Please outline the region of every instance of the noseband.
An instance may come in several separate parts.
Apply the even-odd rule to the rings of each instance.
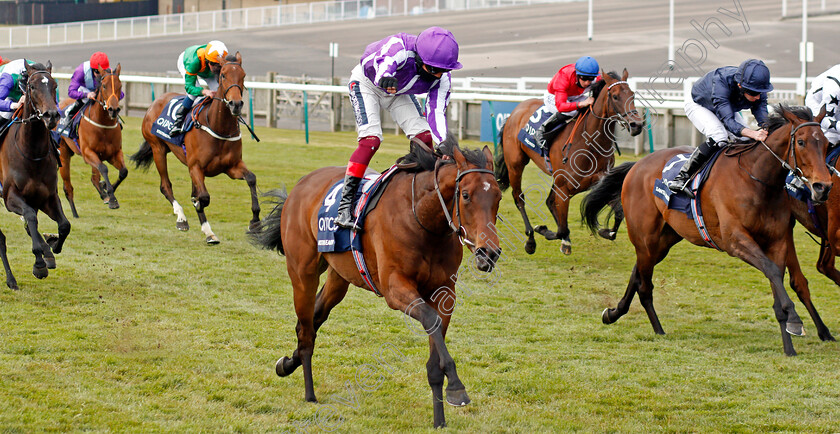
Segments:
[[[820,123],[816,122],[805,122],[791,128],[790,137],[789,135],[787,158],[783,160],[763,141],[759,142],[779,161],[783,168],[790,171],[800,182],[810,185],[810,181],[804,176],[803,172],[799,169],[794,148],[795,133],[802,127],[811,126],[820,127]],[[793,160],[793,167],[786,161],[792,158]],[[838,171],[829,165],[826,165],[836,173]]]
[[[42,120],[44,115],[34,104],[31,98],[27,97],[25,103],[30,107],[31,107],[34,114],[26,118],[18,120],[23,123],[28,123],[33,121]],[[28,96],[32,94],[31,90],[32,86],[30,82],[36,74],[46,74],[50,79],[52,78],[49,72],[44,70],[39,70],[34,72],[30,75],[27,78],[26,90],[25,95]]]
[[[231,102],[226,97],[227,93],[233,88],[239,88],[241,94],[245,93],[244,92],[244,87],[236,83],[234,83],[225,89],[222,94],[222,99],[214,96],[213,98],[221,101],[227,105]],[[235,65],[241,68],[241,64],[237,62],[227,62],[224,66],[231,65]]]
[[[617,85],[624,84],[628,84],[629,87],[628,81],[617,81],[611,84],[606,87],[607,96],[606,97],[610,108],[614,109],[613,110],[619,118],[619,122],[621,122],[629,125],[629,121],[627,119],[630,115],[634,115],[638,116],[638,111],[635,109],[621,113],[620,114],[618,110],[611,98],[609,98],[609,92],[611,88]],[[604,104],[603,116],[598,116],[593,111],[593,116],[601,120],[609,120],[613,117],[607,117],[607,104]],[[634,96],[630,97],[634,99]]]
[[[414,185],[416,178],[416,172],[412,181],[412,211],[415,219],[420,226],[426,231],[440,236],[447,235],[451,233],[457,234],[462,245],[466,245],[470,247],[475,247],[475,243],[468,239],[466,231],[461,224],[459,192],[460,192],[460,181],[466,175],[472,173],[486,173],[495,176],[494,172],[488,169],[480,168],[475,168],[457,172],[455,183],[454,203],[455,215],[457,219],[457,225],[454,221],[448,210],[447,205],[443,197],[438,180],[438,171],[443,164],[441,164],[442,160],[438,159],[435,164],[434,175],[434,185],[435,191],[439,200],[451,232],[440,234],[435,233],[422,224],[417,216],[414,195]]]

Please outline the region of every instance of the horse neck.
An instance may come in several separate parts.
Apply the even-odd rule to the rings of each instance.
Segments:
[[[606,86],[601,91],[597,100],[591,105],[589,110],[586,111],[582,130],[580,133],[580,141],[584,148],[593,149],[596,160],[613,157],[613,138],[615,135],[615,126],[616,122],[609,119],[606,115],[604,107],[607,103],[608,94]]]
[[[30,139],[39,137],[42,135],[50,134],[49,133],[44,122],[40,119],[35,118],[30,121],[22,122],[19,128],[19,134],[26,134]],[[31,106],[30,104],[24,104],[24,107],[21,113],[21,119],[28,119],[36,114],[35,110]],[[30,147],[37,148],[37,141],[34,141]]]
[[[437,234],[450,234],[449,222],[446,217],[434,185],[435,181],[435,171],[417,173],[415,185],[415,207],[416,215],[424,227]],[[454,219],[454,206],[453,199],[455,191],[455,180],[458,170],[455,164],[446,164],[439,169],[437,176],[440,192],[450,216]]]
[[[238,129],[238,120],[233,116],[225,103],[220,99],[216,99],[214,98],[205,111],[209,124],[208,126],[219,134],[224,134],[233,135]]]
[[[789,171],[783,167],[774,154],[781,160],[786,161],[788,156],[789,148],[789,127],[783,127],[765,141],[770,150],[769,150],[759,143],[751,154],[754,156],[751,162],[746,164],[749,168],[749,172],[755,177],[765,182],[781,186]]]

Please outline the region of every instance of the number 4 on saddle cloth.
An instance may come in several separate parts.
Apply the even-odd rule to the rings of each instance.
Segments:
[[[182,95],[170,100],[163,109],[151,128],[151,133],[156,136],[172,144],[185,148],[183,142],[186,134],[195,124],[195,117],[208,105],[211,100],[204,97],[200,97],[193,103],[193,107],[186,115],[184,121],[183,133],[173,137],[169,134],[175,125],[174,119],[181,107],[183,102],[188,96]]]
[[[683,192],[674,192],[667,186],[677,175],[691,154],[687,153],[677,154],[666,163],[662,171],[662,177],[655,180],[653,192],[654,196],[662,200],[668,208],[684,213],[688,218],[693,220],[705,242],[711,247],[720,250],[708,234],[704,222],[700,205],[700,191],[709,174],[714,163],[725,149],[725,147],[717,150],[714,154],[689,181],[688,186],[695,197],[691,198]]]

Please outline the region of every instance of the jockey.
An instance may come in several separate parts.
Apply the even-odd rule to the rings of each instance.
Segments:
[[[560,131],[559,127],[567,122],[577,114],[579,109],[589,106],[595,101],[591,96],[587,97],[585,93],[589,91],[591,86],[598,78],[600,67],[595,59],[587,55],[578,59],[575,63],[564,66],[557,72],[549,84],[544,99],[544,110],[554,113],[539,128],[534,136],[536,143],[543,148],[547,148],[556,134]]]
[[[214,97],[219,85],[218,78],[221,68],[221,62],[229,52],[223,42],[214,39],[207,44],[188,47],[178,58],[177,66],[185,81],[185,88],[188,98],[184,100],[180,109],[175,113],[174,126],[170,134],[174,136],[182,133],[183,122],[187,112],[191,109],[195,99],[201,96]],[[199,77],[203,78],[209,89],[203,89],[197,82]]]
[[[728,145],[730,138],[744,137],[758,141],[767,139],[767,131],[763,128],[756,130],[748,128],[739,111],[749,108],[754,116],[759,126],[763,126],[767,118],[767,93],[774,89],[770,81],[770,71],[761,60],[749,59],[737,67],[731,66],[718,68],[708,73],[693,85],[691,95],[686,95],[685,108],[686,115],[696,128],[709,139],[701,144],[684,164],[679,173],[668,186],[673,192],[684,191],[691,197],[691,192],[684,189],[689,179],[714,153],[716,147],[723,147]]]
[[[819,113],[823,106],[825,105],[827,111],[825,116],[822,121],[822,128],[825,135],[832,147],[837,146],[840,142],[840,129],[838,129],[838,121],[840,121],[840,109],[837,108],[840,103],[840,64],[832,67],[815,78],[804,102],[810,109],[815,116]]]
[[[68,88],[68,96],[76,100],[71,107],[67,109],[65,117],[62,120],[62,127],[66,127],[78,111],[87,101],[96,97],[96,90],[99,86],[102,78],[99,71],[100,68],[104,70],[110,68],[109,60],[106,54],[102,52],[96,52],[91,55],[90,60],[84,62],[78,66],[72,74]],[[120,99],[124,98],[124,93],[121,93]]]
[[[359,64],[352,70],[349,84],[350,98],[355,112],[358,136],[358,147],[351,156],[345,174],[343,190],[335,223],[341,227],[357,229],[351,210],[356,191],[374,154],[378,150],[383,136],[380,117],[380,108],[388,110],[394,120],[409,138],[415,137],[432,148],[446,139],[447,129],[445,113],[450,97],[451,83],[450,71],[459,69],[463,66],[458,62],[459,46],[452,33],[439,27],[430,27],[416,36],[404,33],[395,34],[367,46]],[[425,115],[414,95],[426,93]]]
[[[0,117],[4,120],[0,126],[0,129],[12,119],[13,114],[25,101],[24,95],[25,83],[20,79],[26,75],[25,63],[32,64],[35,62],[22,59],[17,59],[0,66]]]

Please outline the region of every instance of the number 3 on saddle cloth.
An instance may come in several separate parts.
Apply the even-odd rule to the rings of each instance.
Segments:
[[[675,193],[667,186],[677,175],[684,164],[689,159],[690,153],[678,154],[670,159],[663,168],[662,177],[655,180],[653,192],[654,196],[662,200],[670,209],[682,212],[695,223],[701,236],[710,247],[721,250],[714,242],[709,235],[703,219],[700,203],[700,191],[709,174],[714,163],[726,148],[719,148],[715,153],[699,171],[693,176],[688,185],[695,198],[690,198],[683,192]]]
[[[538,145],[534,136],[536,132],[540,127],[554,112],[549,111],[545,105],[543,105],[534,112],[525,125],[519,132],[517,137],[520,142],[524,144],[530,149],[543,157],[547,157],[548,149]],[[565,121],[555,129],[559,131],[566,125]],[[546,131],[546,135],[552,135],[550,131]]]
[[[355,260],[360,273],[370,290],[379,296],[381,295],[371,279],[362,254],[361,234],[337,226],[334,222],[337,217],[339,201],[339,197],[343,188],[343,179],[334,184],[329,190],[318,213],[318,251],[336,253],[352,251]],[[376,207],[382,194],[390,181],[392,174],[400,169],[395,165],[380,175],[373,171],[369,171],[359,188],[355,205],[353,211],[358,226],[363,227],[366,215]]]
[[[152,126],[151,133],[165,141],[181,147],[186,155],[186,149],[184,145],[184,138],[186,134],[195,124],[195,118],[206,106],[208,101],[212,101],[204,97],[198,98],[193,104],[192,108],[186,115],[184,121],[183,133],[172,137],[170,133],[175,124],[174,119],[187,96],[183,95],[172,99],[168,102]]]

